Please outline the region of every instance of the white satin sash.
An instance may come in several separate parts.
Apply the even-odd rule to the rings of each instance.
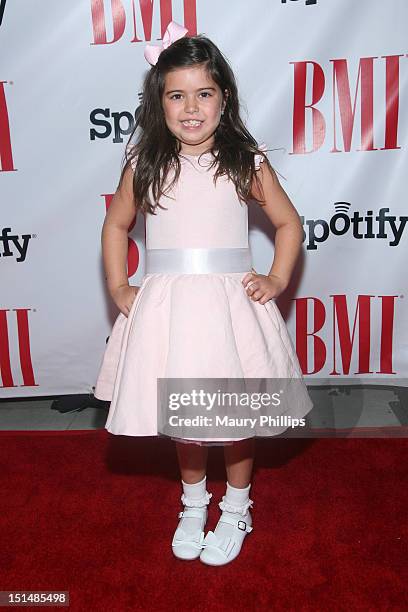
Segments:
[[[146,257],[145,274],[163,273],[178,274],[200,274],[213,273],[246,272],[250,271],[252,266],[250,248],[186,248],[184,249],[146,249]]]

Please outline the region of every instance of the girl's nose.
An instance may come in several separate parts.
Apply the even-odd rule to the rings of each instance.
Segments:
[[[197,112],[198,110],[198,104],[196,99],[194,98],[186,98],[185,105],[185,111],[188,112]]]

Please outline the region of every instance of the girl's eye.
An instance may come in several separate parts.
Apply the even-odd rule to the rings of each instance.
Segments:
[[[212,97],[210,96],[213,95],[209,92],[202,92],[199,94],[205,97],[204,98]],[[174,94],[169,98],[172,99],[180,99],[178,98],[182,95],[180,94]]]

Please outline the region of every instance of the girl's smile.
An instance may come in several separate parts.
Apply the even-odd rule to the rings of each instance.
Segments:
[[[202,121],[190,120],[186,120],[188,121],[183,121],[182,124],[184,128],[190,131],[194,131],[201,127],[203,122]]]

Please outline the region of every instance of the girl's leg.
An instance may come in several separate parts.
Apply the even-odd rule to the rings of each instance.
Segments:
[[[208,515],[207,507],[211,497],[206,488],[206,471],[208,452],[208,447],[190,443],[176,442],[176,446],[181,476],[183,493],[181,499],[185,509],[179,515],[180,520],[172,541],[172,549],[175,556],[181,559],[189,560],[198,558],[201,552],[204,538],[204,529]]]
[[[227,479],[230,485],[237,488],[244,488],[248,486],[251,480],[255,450],[255,438],[251,438],[246,440],[238,441],[231,445],[224,446],[224,453],[227,476]]]
[[[186,483],[191,484],[197,483],[202,480],[206,473],[208,453],[208,447],[195,444],[189,444],[176,442],[176,446],[179,465],[182,480]]]
[[[204,549],[200,556],[200,560],[209,565],[224,565],[237,557],[241,549],[245,536],[252,531],[252,518],[249,509],[253,502],[249,498],[255,448],[255,439],[251,438],[246,440],[238,441],[233,444],[224,446],[224,453],[227,476],[226,493],[219,504],[222,514],[214,532],[209,531],[204,541]]]

